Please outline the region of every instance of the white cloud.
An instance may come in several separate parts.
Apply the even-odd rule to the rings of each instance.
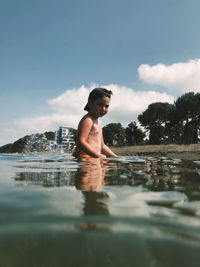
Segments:
[[[191,91],[196,92],[200,92],[200,59],[196,59],[194,60],[190,60],[187,62],[181,63],[183,62],[173,64],[171,65],[159,64],[152,66],[147,64],[143,64],[138,68],[139,78],[144,81],[150,84],[160,85],[172,89],[176,89],[185,92]]]
[[[55,131],[60,125],[76,128],[81,117],[85,114],[84,107],[86,105],[89,92],[96,86],[99,86],[94,84],[90,87],[80,86],[82,87],[67,90],[62,94],[55,98],[47,101],[52,110],[52,114],[33,117],[26,117],[18,119],[13,122],[12,128],[7,129],[3,132],[1,132],[1,145],[8,143],[8,138],[12,141],[17,140],[18,138],[28,134],[47,131]],[[157,102],[166,102],[173,103],[174,99],[173,97],[164,93],[160,93],[152,91],[134,91],[133,89],[123,86],[119,86],[115,84],[101,86],[113,91],[113,95],[111,101],[110,110],[106,116],[102,120],[102,124],[105,125],[112,122],[119,122],[126,125],[132,121],[137,120],[137,116],[147,108],[150,103]],[[2,139],[4,134],[4,140]]]
[[[83,109],[83,108],[87,101],[88,96],[90,91],[98,85],[93,84],[91,87],[87,88],[83,86],[80,86],[82,87],[75,89],[77,88],[70,89],[64,92],[64,93],[57,97],[53,99],[48,100],[48,103],[55,112],[59,114],[64,114],[62,113],[67,111],[65,110],[69,110],[71,114],[76,113],[80,113]]]
[[[113,91],[113,96],[111,102],[110,110],[108,114],[103,118],[104,124],[106,124],[112,122],[119,122],[125,125],[131,122],[131,121],[135,121],[137,120],[137,116],[145,110],[148,106],[150,104],[154,102],[164,102],[173,103],[174,99],[172,96],[168,95],[165,93],[160,93],[153,91],[134,91],[133,89],[125,87],[126,86],[120,86],[113,84],[105,86],[105,87]]]

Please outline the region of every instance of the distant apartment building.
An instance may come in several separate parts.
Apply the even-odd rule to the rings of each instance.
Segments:
[[[75,145],[74,138],[72,131],[73,129],[69,127],[65,127],[61,126],[60,125],[59,130],[55,131],[55,139],[54,144],[55,144],[59,147],[65,149],[71,148],[71,147]]]

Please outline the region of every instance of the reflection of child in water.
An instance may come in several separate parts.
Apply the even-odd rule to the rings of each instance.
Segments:
[[[107,114],[109,107],[110,103],[110,99],[112,92],[104,88],[96,88],[91,91],[89,95],[88,102],[84,109],[89,112],[80,120],[78,127],[77,145],[73,155],[77,157],[92,157],[101,159],[106,157],[104,155],[112,157],[117,157],[117,155],[113,152],[105,145],[102,132],[102,128],[98,118],[102,117]]]
[[[82,191],[84,202],[83,211],[84,215],[88,216],[95,215],[109,215],[109,211],[107,206],[103,200],[109,197],[107,193],[101,191],[101,188],[105,183],[104,179],[105,175],[105,165],[104,167],[105,162],[103,162],[98,158],[94,158],[80,158],[79,161],[85,164],[81,166],[76,172],[75,181],[75,185],[77,189]],[[77,225],[78,228],[82,230],[92,230],[103,227],[97,222],[82,222]]]
[[[107,207],[107,205],[103,202],[102,201],[103,199],[108,198],[108,194],[106,192],[102,192],[101,189],[102,187],[105,183],[104,179],[105,175],[105,170],[102,162],[97,158],[85,158],[80,162],[84,162],[87,163],[80,168],[79,177],[77,177],[76,182],[76,188],[82,190],[84,201],[84,206],[83,211],[85,215],[108,215],[109,213]]]
[[[101,159],[95,158],[80,158],[79,161],[85,164],[79,168],[77,172],[76,184],[76,188],[81,190],[84,191],[92,191],[99,192],[101,191],[101,187],[104,183],[105,170],[104,169],[100,160]]]

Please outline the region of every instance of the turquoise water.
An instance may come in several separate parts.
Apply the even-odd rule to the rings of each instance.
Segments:
[[[0,250],[0,267],[7,267],[86,266],[159,266],[199,266],[200,252],[200,161],[184,161],[177,159],[143,157],[145,158],[127,157],[106,160],[102,163],[96,159],[78,161],[69,154],[61,153],[44,153],[40,154],[10,155],[0,154]]]

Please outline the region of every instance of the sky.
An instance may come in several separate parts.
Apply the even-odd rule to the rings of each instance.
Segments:
[[[200,20],[200,0],[71,0],[0,0],[0,146],[14,141],[28,134],[55,131],[60,126],[64,126],[76,128],[80,119],[85,113],[84,108],[90,91],[97,86],[105,87],[113,92],[109,113],[101,119],[103,125],[113,122],[120,123],[125,127],[132,121],[137,121],[137,116],[147,109],[148,105],[154,102],[164,102],[173,103],[180,96],[187,92],[200,92],[200,34],[199,30]]]

